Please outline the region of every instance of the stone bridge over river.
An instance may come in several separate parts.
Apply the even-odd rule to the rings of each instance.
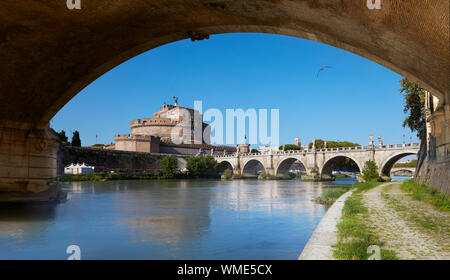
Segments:
[[[361,172],[367,161],[371,160],[375,162],[379,168],[380,175],[389,176],[393,165],[400,159],[409,155],[416,155],[419,151],[419,143],[412,143],[410,144],[382,145],[378,146],[373,145],[343,148],[298,150],[270,152],[264,153],[251,153],[217,156],[214,157],[220,164],[222,170],[231,169],[234,174],[240,174],[244,176],[255,176],[262,166],[267,174],[279,176],[288,173],[291,166],[294,162],[300,162],[305,169],[307,174],[317,171],[321,176],[331,176],[332,172],[338,163],[344,158],[348,158],[355,162]]]

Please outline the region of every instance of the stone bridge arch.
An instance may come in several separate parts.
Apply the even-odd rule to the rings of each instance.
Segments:
[[[291,166],[296,162],[300,162],[300,163],[303,167],[306,173],[307,173],[307,168],[305,164],[300,158],[301,157],[285,157],[287,158],[282,158],[277,165],[275,170],[275,174],[276,176],[280,176],[288,173]]]
[[[379,167],[380,173],[380,175],[390,177],[390,172],[395,163],[402,158],[411,155],[417,155],[417,151],[409,150],[403,150],[405,151],[400,151],[389,155],[383,162]]]
[[[0,11],[5,11],[0,18],[0,24],[3,28],[0,47],[0,68],[4,74],[0,79],[0,98],[6,105],[0,109],[0,120],[30,123],[44,128],[53,116],[73,97],[93,81],[114,67],[144,52],[165,44],[184,39],[203,40],[214,34],[250,32],[278,34],[307,39],[340,48],[367,58],[417,82],[441,99],[449,102],[449,56],[448,47],[449,9],[447,1],[414,1],[394,0],[384,1],[382,10],[369,10],[365,1],[297,1],[233,0],[212,2],[208,0],[185,1],[171,0],[138,1],[118,0],[113,4],[108,0],[84,1],[82,10],[68,10],[64,0],[55,5],[54,0],[42,0],[31,5],[26,1],[0,1]],[[39,15],[30,19],[29,14]],[[14,15],[5,12],[15,10]]]
[[[397,168],[399,169],[392,168],[390,174],[391,177],[393,174],[407,174],[408,176],[412,176],[414,173],[416,171],[408,168]],[[393,175],[395,176],[397,175]],[[403,175],[399,175],[401,176]]]
[[[354,157],[350,155],[338,154],[339,155],[334,155],[327,159],[322,165],[319,169],[320,174],[323,176],[329,176],[331,177],[333,169],[335,168],[337,163],[338,163],[338,160],[345,159],[349,159],[353,161],[358,167],[360,173],[362,172],[364,164],[359,161]]]
[[[0,165],[0,170],[7,170],[0,175],[0,190],[10,192],[26,190],[28,194],[45,192],[54,186],[56,156],[58,141],[48,128],[49,121],[67,102],[97,78],[123,62],[153,48],[182,39],[203,40],[214,34],[241,32],[268,33],[286,35],[316,41],[352,52],[382,65],[416,82],[440,99],[440,105],[450,104],[449,63],[449,10],[448,1],[411,1],[397,0],[383,1],[381,10],[369,10],[365,1],[340,0],[306,1],[227,0],[195,0],[190,1],[166,0],[140,1],[118,0],[113,3],[109,0],[83,1],[82,10],[68,10],[65,1],[42,0],[38,1],[0,1],[0,8],[0,108],[0,135],[4,139],[0,144],[0,150],[7,151]],[[448,121],[438,123],[437,131],[448,131]]]
[[[224,173],[226,169],[230,169],[234,175],[234,173],[236,168],[231,162],[232,161],[226,160],[221,160],[223,161],[218,161],[218,166],[219,174],[223,174]]]
[[[264,172],[266,171],[266,167],[262,161],[258,159],[250,159],[244,162],[242,166],[242,173],[241,171],[242,176],[255,176],[259,175],[258,172],[261,168]]]

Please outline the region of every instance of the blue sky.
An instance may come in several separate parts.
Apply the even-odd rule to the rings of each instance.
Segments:
[[[404,102],[399,92],[401,76],[373,62],[343,50],[311,41],[284,36],[265,34],[224,34],[211,36],[209,40],[197,41],[183,40],[154,49],[127,61],[103,75],[83,90],[55,115],[50,125],[57,131],[65,130],[70,140],[73,130],[79,130],[83,146],[95,144],[97,134],[99,143],[111,143],[115,134],[129,133],[129,122],[134,119],[149,117],[165,102],[170,103],[173,95],[179,96],[180,106],[193,107],[194,100],[203,100],[203,109],[217,108],[223,111],[237,108],[280,109],[280,143],[293,143],[295,137],[300,137],[304,145],[313,139],[344,140],[367,145],[370,133],[383,137],[385,144],[402,143],[404,133],[406,141],[419,141],[409,129],[402,128]],[[333,67],[322,72],[316,78],[317,70],[326,65]]]

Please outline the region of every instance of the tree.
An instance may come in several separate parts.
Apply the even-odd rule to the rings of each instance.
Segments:
[[[80,136],[78,131],[75,131],[73,134],[72,138],[71,145],[75,147],[81,147],[81,141]]]
[[[281,145],[279,148],[279,150],[283,150],[284,149],[285,151],[290,150],[300,150],[300,147],[297,146],[293,144],[288,144],[284,145]]]
[[[195,156],[187,159],[187,163],[186,167],[189,171],[189,173],[192,177],[197,178],[210,178],[219,177],[218,164],[214,157],[210,156]]]
[[[160,171],[161,175],[165,178],[174,178],[178,170],[178,161],[176,157],[172,155],[167,155],[162,158],[160,162]]]
[[[379,177],[378,172],[378,168],[375,162],[374,162],[370,160],[366,162],[364,167],[362,171],[362,176],[365,181],[371,181],[378,180]]]
[[[259,150],[255,149],[251,149],[251,152],[249,153],[259,153]]]
[[[61,130],[61,132],[57,133],[58,138],[64,143],[67,143],[68,141],[68,136],[67,138],[66,134],[64,130]]]
[[[425,137],[426,126],[424,110],[425,112],[425,90],[415,83],[405,78],[400,81],[401,87],[400,93],[404,96],[405,100],[404,113],[408,115],[403,123],[403,127],[408,126],[412,131],[416,131],[418,136],[422,141]]]

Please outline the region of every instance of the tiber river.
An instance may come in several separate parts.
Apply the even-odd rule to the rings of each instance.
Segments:
[[[296,259],[325,213],[327,208],[311,201],[321,194],[324,189],[354,183],[354,179],[340,179],[335,182],[303,182],[299,180],[277,181],[240,180],[231,181],[209,180],[76,182],[64,184],[64,190],[68,193],[69,201],[55,206],[0,206],[0,259],[66,259],[71,255],[65,252],[69,245],[79,245],[81,259]]]

